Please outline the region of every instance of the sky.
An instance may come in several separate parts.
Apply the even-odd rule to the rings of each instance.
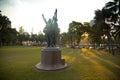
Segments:
[[[53,16],[56,8],[57,8],[58,20],[58,25],[60,29],[61,32],[67,32],[69,27],[69,23],[73,21],[82,22],[89,22],[93,19],[95,10],[99,9],[103,9],[101,8],[104,7],[105,3],[109,2],[111,0],[0,0],[0,10],[1,10],[3,15],[5,15],[11,20],[12,24],[12,28],[16,28],[18,32],[19,28],[19,27],[23,26],[25,31],[30,33],[32,32],[36,34],[39,34],[37,33],[42,32],[46,24],[45,23],[42,17],[42,14],[44,14],[44,15],[47,20]]]

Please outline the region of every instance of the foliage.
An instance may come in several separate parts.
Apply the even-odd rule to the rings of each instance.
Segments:
[[[46,42],[46,38],[44,34],[42,33],[40,34],[38,34],[38,39],[37,40],[42,42]]]
[[[107,3],[106,4],[103,8],[102,10],[105,14],[104,15],[106,19],[107,23],[107,25],[108,23],[111,28],[111,34],[116,44],[117,42],[119,45],[120,42],[117,41],[120,40],[120,14],[119,7],[120,1],[118,0],[114,0],[112,1],[111,1]]]
[[[81,39],[82,34],[85,32],[85,28],[83,24],[79,22],[73,21],[71,21],[73,22],[69,24],[68,34],[69,32],[71,39],[71,43],[73,40],[75,44],[75,39],[77,43],[78,46]]]
[[[105,41],[102,41],[106,39],[104,38],[107,37],[106,40],[108,40],[107,43],[108,41],[109,50],[114,56],[114,52],[113,47],[112,45],[116,43],[119,44],[120,42],[119,43],[120,39],[120,21],[119,6],[119,0],[114,0],[114,1],[106,3],[105,8],[104,6],[102,10],[96,10],[95,13],[95,18],[94,16],[95,23],[92,27],[93,29],[92,34],[93,32],[92,37],[94,41],[95,39],[95,42],[99,43],[99,44]]]
[[[28,41],[30,38],[30,36],[28,32],[25,32],[23,27],[22,25],[19,29],[18,36],[17,35],[18,41],[18,42],[21,46],[22,44],[23,41]]]
[[[62,50],[62,57],[65,59],[68,66],[66,69],[55,71],[40,71],[36,70],[35,65],[40,62],[40,57],[41,59],[40,52],[43,48],[41,47],[3,47],[1,48],[0,49],[0,80],[57,80],[55,79],[60,80],[119,80],[120,78],[120,52],[118,52],[118,54],[114,56],[110,56],[107,52],[100,50],[90,50],[86,49],[82,50],[83,52],[79,49],[64,48],[60,49]]]
[[[46,42],[46,38],[44,34],[40,33],[41,34],[35,34],[31,33],[31,35],[27,32],[23,32],[25,31],[22,25],[19,29],[18,38],[19,44],[23,45],[22,44],[22,42],[25,42],[23,41],[27,42],[31,41],[37,43],[41,43],[39,42],[43,43],[41,42]]]
[[[91,27],[89,22],[84,22],[83,26],[84,24],[84,34],[85,34],[89,35],[87,37],[89,42],[92,43],[92,40],[90,36],[91,36]],[[86,36],[85,35],[85,37],[86,37]]]
[[[60,44],[65,46],[68,42],[69,38],[68,35],[70,35],[66,32],[60,34],[59,43]]]
[[[0,46],[5,45],[11,44],[11,45],[15,44],[17,37],[17,33],[16,29],[12,28],[11,27],[11,22],[8,17],[1,14],[1,10],[0,13]]]
[[[110,30],[110,26],[109,25],[105,23],[105,18],[103,14],[105,14],[100,10],[96,10],[95,13],[94,21],[95,23],[91,28],[91,37],[94,43],[98,43],[98,44],[102,43],[104,38],[101,37],[104,36],[102,37],[106,36],[110,38],[110,32],[109,34]]]

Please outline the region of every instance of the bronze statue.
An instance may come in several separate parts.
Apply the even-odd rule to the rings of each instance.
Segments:
[[[44,32],[47,38],[47,47],[56,47],[57,37],[60,31],[59,27],[58,29],[57,18],[57,10],[56,8],[53,18],[48,20],[49,21],[46,20],[43,14],[42,15],[44,22],[45,20],[46,25],[43,32]]]
[[[36,68],[39,70],[56,70],[63,69],[67,67],[67,64],[65,63],[65,59],[62,59],[61,52],[60,48],[58,47],[56,47],[56,43],[58,34],[59,34],[59,30],[57,22],[57,9],[56,9],[53,17],[47,21],[44,16],[43,14],[42,16],[46,24],[45,29],[44,27],[44,32],[47,38],[47,47],[43,48],[41,52],[41,62],[37,64],[36,63]]]

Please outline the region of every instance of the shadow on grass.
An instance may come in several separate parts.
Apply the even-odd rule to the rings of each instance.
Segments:
[[[119,80],[120,79],[119,75],[120,77],[120,63],[119,61],[119,65],[113,62],[115,61],[112,61],[116,58],[112,56],[107,56],[107,53],[103,51],[89,50],[87,52],[88,56],[83,55],[82,57],[89,61],[92,65],[93,64],[94,69],[99,70],[97,71],[103,72],[101,73],[105,75],[103,76],[109,76],[108,79],[111,80]],[[117,59],[118,61],[120,60],[118,59]]]

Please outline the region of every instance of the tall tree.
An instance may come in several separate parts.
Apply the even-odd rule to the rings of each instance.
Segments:
[[[120,13],[119,8],[120,4],[119,6],[120,1],[118,0],[115,0],[111,1],[107,3],[106,4],[103,8],[102,11],[105,13],[104,16],[106,20],[106,22],[110,27],[111,41],[112,45],[111,43],[112,50],[112,54],[114,55],[113,44],[119,44],[118,48],[119,47],[120,49]]]
[[[108,43],[109,51],[111,54],[111,51],[114,56],[113,46],[110,45],[113,43],[113,39],[111,33],[111,29],[110,25],[106,23],[106,16],[105,18],[106,12],[101,10],[96,10],[95,13],[95,18],[94,16],[95,23],[92,28],[93,30],[93,35],[94,33],[93,38],[96,38],[93,40],[97,40],[99,43],[103,43],[103,38],[101,37],[106,36],[108,37]]]
[[[71,34],[71,39],[73,39],[74,43],[76,39],[77,45],[79,45],[81,38],[82,34],[85,32],[85,28],[83,24],[79,22],[73,21],[71,21],[73,22],[69,24],[69,34]]]
[[[12,29],[11,26],[11,22],[8,17],[1,14],[1,10],[0,13],[0,46],[11,43],[15,42],[17,41],[15,41],[17,36],[17,32],[16,29]]]
[[[111,28],[111,34],[115,42],[116,43],[120,44],[120,13],[119,8],[120,4],[120,0],[115,0],[111,1],[107,3],[106,4],[103,8],[102,10],[105,14],[104,15],[106,19],[107,24],[109,24]]]
[[[95,13],[95,18],[94,16],[95,23],[92,27],[93,36],[95,43],[99,43],[99,45],[102,41],[102,40],[101,36],[106,35],[110,41],[110,36],[111,38],[110,33],[110,27],[107,23],[106,25],[104,14],[101,10],[96,10]]]
[[[95,23],[93,27],[94,28],[95,26],[96,30],[95,28],[96,31],[93,32],[96,32],[97,30],[97,37],[101,38],[100,37],[102,36],[103,38],[104,35],[108,37],[109,51],[110,53],[111,51],[114,56],[114,53],[113,46],[114,42],[115,42],[119,40],[120,40],[119,36],[120,38],[120,16],[119,7],[119,3],[120,1],[118,0],[113,0],[115,1],[111,1],[107,3],[106,2],[105,8],[104,6],[102,10],[99,10],[95,11],[95,15],[94,20],[95,18]]]

